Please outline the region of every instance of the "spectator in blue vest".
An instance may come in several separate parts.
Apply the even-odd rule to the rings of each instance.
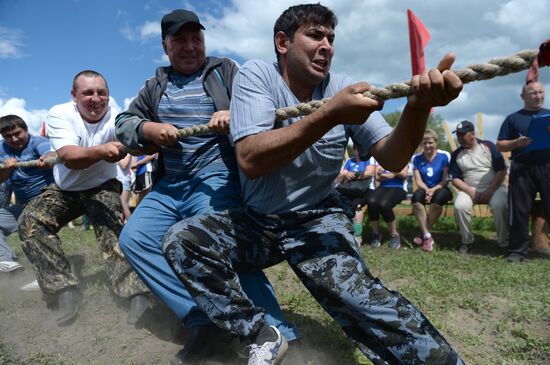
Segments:
[[[414,243],[422,247],[424,251],[428,252],[433,249],[434,241],[429,229],[433,226],[440,216],[444,205],[453,199],[452,193],[448,187],[448,168],[450,160],[450,153],[437,149],[438,139],[437,133],[431,129],[427,129],[424,135],[422,143],[423,151],[413,156],[413,176],[415,184],[418,188],[413,194],[412,198],[413,212],[420,226],[421,234],[413,239]],[[429,208],[426,212],[426,204],[429,204]]]
[[[408,169],[408,163],[400,172],[392,172],[379,165],[376,168],[375,176],[378,186],[367,198],[369,224],[372,230],[370,241],[370,245],[375,248],[381,247],[381,237],[379,220],[381,215],[387,226],[390,236],[389,243],[389,247],[393,249],[398,249],[401,245],[401,241],[400,236],[397,230],[396,218],[393,209],[399,203],[406,198],[406,189]]]
[[[353,146],[354,156],[347,160],[342,170],[336,179],[336,188],[339,193],[351,199],[355,210],[355,215],[353,219],[354,237],[357,244],[361,246],[362,240],[364,214],[363,210],[369,193],[373,191],[374,187],[374,183],[373,178],[375,170],[375,161],[372,157],[365,161],[360,160],[358,146]]]

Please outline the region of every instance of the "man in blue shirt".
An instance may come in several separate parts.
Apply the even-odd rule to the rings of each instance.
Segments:
[[[529,245],[529,218],[537,192],[539,192],[547,221],[550,217],[550,162],[550,145],[546,148],[533,150],[525,150],[534,141],[527,136],[530,124],[534,121],[532,117],[547,115],[550,119],[550,110],[543,108],[544,98],[544,88],[541,82],[531,82],[523,87],[521,95],[524,102],[524,108],[509,115],[502,124],[496,144],[498,150],[504,152],[511,151],[511,160],[509,197],[510,237],[507,260],[511,262],[520,262],[526,259]]]
[[[16,261],[16,255],[4,238],[17,230],[17,220],[27,203],[41,193],[43,188],[53,182],[51,166],[46,165],[44,160],[49,157],[55,157],[55,152],[51,151],[49,140],[43,137],[31,136],[28,131],[28,127],[23,119],[16,115],[7,115],[0,118],[0,133],[4,139],[0,146],[0,159],[5,167],[0,170],[0,182],[6,182],[8,187],[12,190],[16,198],[15,204],[0,209],[0,272],[13,271],[23,267]],[[38,160],[38,167],[16,168],[16,162]]]
[[[388,290],[370,274],[353,238],[353,206],[335,192],[334,181],[339,172],[349,136],[359,148],[362,160],[372,155],[389,170],[399,171],[406,165],[422,137],[431,107],[445,105],[458,96],[463,82],[449,69],[455,58],[447,54],[438,67],[415,77],[410,81],[415,94],[409,97],[400,121],[393,132],[378,111],[384,105],[361,94],[371,88],[367,83],[352,84],[348,79],[329,73],[333,53],[334,30],[337,20],[331,10],[319,4],[290,6],[276,21],[273,35],[278,62],[249,61],[241,68],[235,79],[231,104],[231,133],[235,143],[245,206],[183,220],[168,231],[164,243],[166,257],[201,309],[220,327],[240,336],[249,346],[249,365],[281,363],[287,347],[283,334],[265,322],[263,309],[255,305],[243,291],[236,272],[265,268],[286,260],[304,285],[373,363],[413,363],[464,364],[459,356],[417,308],[399,294]],[[305,117],[288,120],[275,120],[275,110],[301,102],[333,97],[317,111]]]

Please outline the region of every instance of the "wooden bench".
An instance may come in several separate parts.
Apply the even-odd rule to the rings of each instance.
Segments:
[[[413,211],[412,206],[410,200],[405,200],[400,204],[393,209],[396,216],[408,216],[413,215]],[[475,204],[472,211],[472,216],[477,217],[485,218],[492,217],[492,213],[488,205],[484,204]],[[454,217],[454,209],[452,204],[445,204],[443,208],[441,216],[444,217]]]

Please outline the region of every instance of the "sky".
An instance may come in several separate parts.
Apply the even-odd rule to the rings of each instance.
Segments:
[[[70,89],[74,75],[85,69],[93,69],[103,74],[108,81],[112,106],[116,111],[125,108],[157,67],[169,64],[161,45],[160,21],[163,15],[178,7],[196,11],[205,27],[207,55],[230,57],[241,64],[252,58],[274,61],[272,25],[283,10],[294,4],[318,1],[248,0],[219,1],[215,0],[185,1],[163,0],[0,0],[0,115],[16,114],[25,119],[32,133],[37,133],[49,109],[54,105],[70,101]],[[430,32],[431,39],[425,50],[426,66],[432,69],[448,51],[456,54],[455,69],[509,55],[525,49],[537,49],[544,40],[550,38],[550,0],[328,0],[321,2],[336,13],[339,23],[335,30],[335,53],[331,72],[343,74],[381,86],[410,79],[411,67],[406,10],[411,9]],[[526,76],[524,72],[466,85],[459,98],[447,106],[434,109],[453,128],[461,119],[476,120],[478,113],[482,113],[485,138],[495,140],[502,122],[506,115],[522,108],[523,104],[519,95]],[[407,99],[386,101],[383,113],[402,110]],[[540,69],[540,80],[550,92],[550,67]],[[548,97],[544,106],[549,107]]]

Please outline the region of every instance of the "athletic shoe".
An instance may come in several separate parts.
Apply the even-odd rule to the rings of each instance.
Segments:
[[[414,243],[419,246],[422,245],[423,245],[423,241],[422,234],[419,235],[414,237],[413,240]]]
[[[508,262],[513,263],[520,263],[525,261],[526,259],[526,258],[518,254],[511,253],[513,254],[508,255],[506,259]]]
[[[20,290],[25,291],[39,291],[40,289],[39,285],[37,281],[38,280],[35,280],[31,282],[22,286],[20,289]]]
[[[397,235],[391,236],[389,242],[389,247],[393,249],[399,249],[401,245],[401,242],[400,237],[397,233]]]
[[[261,344],[253,343],[249,346],[249,354],[248,365],[279,365],[283,359],[287,350],[288,346],[287,342],[275,326],[269,326],[275,333],[277,337],[274,342],[265,342]]]
[[[372,233],[371,236],[369,244],[374,248],[377,248],[381,246],[380,235],[380,233]]]
[[[15,271],[21,269],[23,269],[23,266],[17,262],[15,261],[8,260],[4,261],[0,261],[0,272],[10,272]]]
[[[428,237],[430,238],[425,238],[422,243],[422,250],[426,252],[429,252],[433,250],[433,247],[434,241],[432,237]]]
[[[469,245],[463,244],[462,244],[459,249],[459,253],[463,255],[466,255],[468,253],[469,249]]]
[[[354,239],[358,246],[360,246],[362,244],[363,240],[363,239],[361,235],[357,236],[354,235]]]

